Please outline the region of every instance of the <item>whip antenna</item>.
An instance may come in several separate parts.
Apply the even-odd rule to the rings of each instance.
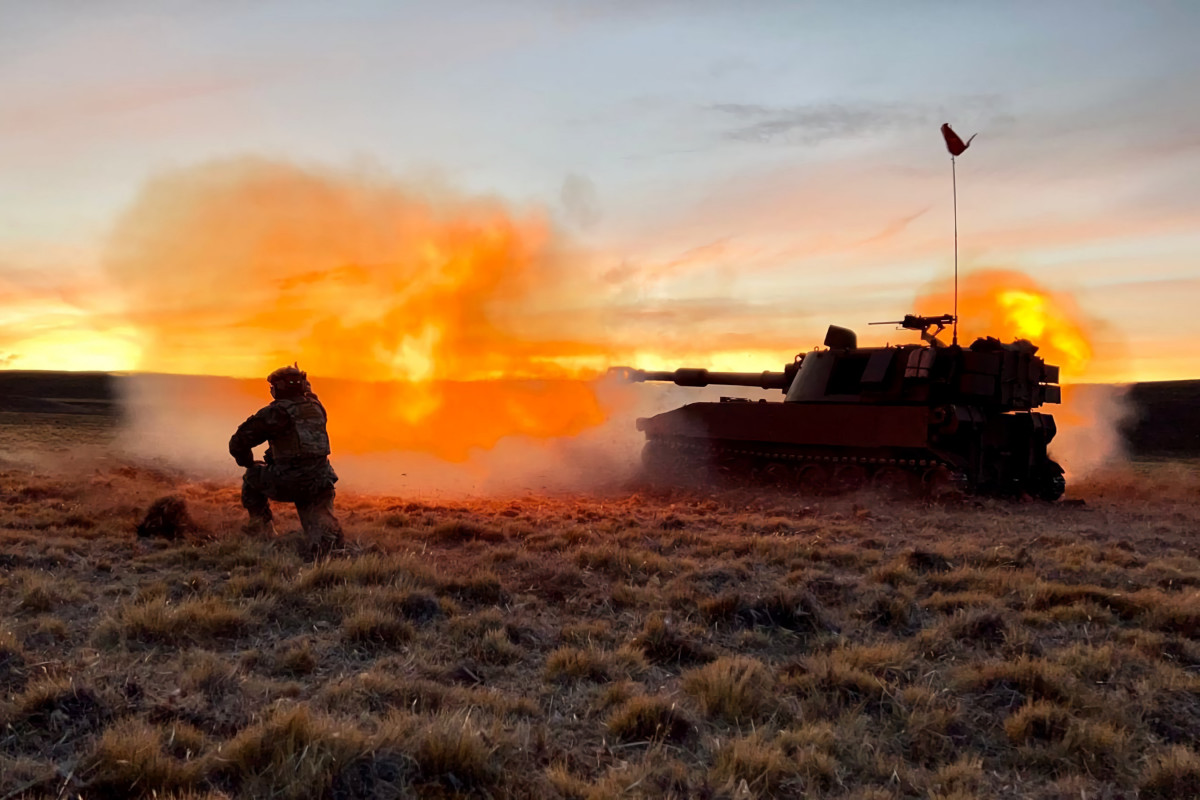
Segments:
[[[957,230],[957,203],[955,158],[952,154],[951,160],[952,166],[952,184],[954,231],[954,305],[953,312],[954,320],[952,338],[952,344],[957,346],[958,340],[958,253]]]
[[[946,123],[941,126],[942,134],[951,157],[952,171],[953,212],[954,230],[954,302],[952,343],[957,346],[958,336],[958,269],[957,212],[956,171],[956,157],[963,154],[977,134],[973,134],[965,142],[951,129],[950,124]]]

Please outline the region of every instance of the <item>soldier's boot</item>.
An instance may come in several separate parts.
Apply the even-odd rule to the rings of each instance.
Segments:
[[[254,479],[255,470],[247,469],[243,482],[241,493],[241,501],[243,506],[249,514],[250,520],[242,526],[242,532],[247,536],[273,538],[276,534],[269,499]]]
[[[298,502],[296,506],[304,533],[306,553],[305,557],[314,559],[326,557],[333,551],[344,547],[344,537],[341,527],[333,513],[333,502],[334,492],[330,490],[304,502]]]
[[[273,524],[273,518],[269,516],[253,515],[242,527],[242,533],[247,536],[254,538],[274,538],[276,535],[276,530]]]

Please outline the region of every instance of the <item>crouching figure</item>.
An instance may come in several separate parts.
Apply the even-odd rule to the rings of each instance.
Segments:
[[[306,373],[292,365],[272,372],[267,379],[273,401],[242,423],[230,439],[229,451],[238,465],[245,468],[241,499],[251,518],[245,529],[250,534],[271,536],[275,534],[270,500],[294,503],[303,529],[306,557],[322,557],[343,545],[343,532],[333,512],[334,485],[338,479],[328,459],[331,450],[327,430],[327,412],[311,389]],[[252,449],[265,442],[269,444],[264,461],[254,461]]]

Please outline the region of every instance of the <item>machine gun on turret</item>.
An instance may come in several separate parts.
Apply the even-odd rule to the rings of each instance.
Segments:
[[[945,344],[936,338],[947,326],[953,324],[957,318],[951,314],[945,314],[937,316],[922,316],[909,314],[899,321],[872,322],[871,325],[881,325],[886,324],[897,325],[904,329],[917,330],[921,331],[921,338],[932,346],[944,348]],[[928,329],[936,325],[936,329],[931,334]]]

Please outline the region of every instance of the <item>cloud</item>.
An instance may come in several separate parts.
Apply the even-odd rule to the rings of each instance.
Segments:
[[[889,223],[880,231],[862,240],[859,245],[877,244],[891,239],[902,233],[908,226],[931,210],[932,206],[927,206],[917,211],[894,220]]]
[[[726,139],[746,142],[773,142],[782,140],[789,143],[816,144],[831,140],[858,136],[900,126],[908,126],[927,122],[930,118],[928,111],[905,105],[875,106],[853,106],[836,104],[781,107],[739,103],[723,103],[710,106],[711,111],[733,120],[734,125],[723,133]]]
[[[618,265],[607,270],[603,275],[603,280],[610,284],[620,284],[635,280],[639,285],[662,280],[684,273],[691,269],[709,267],[727,256],[731,249],[731,240],[727,237],[689,248],[677,256],[663,260],[634,261],[624,260]]]
[[[935,105],[907,102],[846,101],[786,106],[733,102],[712,104],[705,108],[729,124],[722,138],[740,142],[814,145],[841,139],[865,137],[928,127],[935,128],[952,117],[956,120],[968,118],[981,120],[982,125],[1008,124],[1012,117],[1004,110],[1006,104],[1002,98],[990,94],[954,98],[943,104]]]

